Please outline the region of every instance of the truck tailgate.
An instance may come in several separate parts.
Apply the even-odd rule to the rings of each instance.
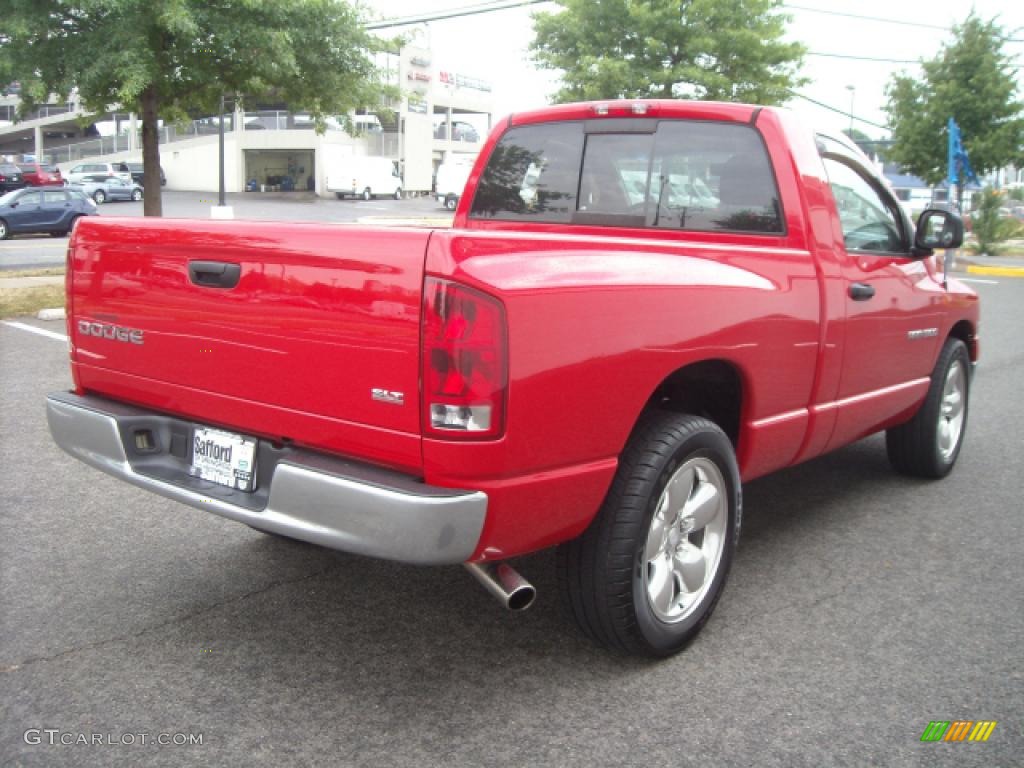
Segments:
[[[265,437],[376,459],[405,468],[420,467],[418,388],[420,308],[428,230],[363,228],[301,223],[91,218],[80,220],[69,249],[71,273],[69,304],[73,368],[78,388]]]

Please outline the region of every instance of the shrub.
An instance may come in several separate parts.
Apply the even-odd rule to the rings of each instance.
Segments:
[[[988,186],[980,195],[980,199],[976,209],[972,214],[972,231],[976,242],[966,246],[976,252],[991,255],[997,255],[999,250],[998,244],[1012,237],[1016,228],[1016,222],[1011,219],[1000,218],[1000,210],[1004,202],[1002,194]]]

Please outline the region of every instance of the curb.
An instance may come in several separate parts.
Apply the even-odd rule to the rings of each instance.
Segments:
[[[453,213],[447,216],[394,217],[382,216],[366,216],[358,218],[355,223],[362,225],[375,225],[401,227],[451,228],[452,224]]]
[[[974,265],[970,265],[965,269],[968,273],[972,274],[992,276],[1015,277],[1024,278],[1024,267],[994,267]]]
[[[0,276],[0,288],[8,289],[23,288],[29,288],[50,285],[60,285],[64,283],[65,279],[65,275],[47,275],[43,276],[33,276],[12,278],[8,278]]]

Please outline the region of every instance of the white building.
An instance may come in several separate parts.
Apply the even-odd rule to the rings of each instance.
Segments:
[[[396,55],[384,55],[381,66],[387,80],[400,88],[403,98],[388,111],[380,110],[377,116],[348,116],[363,130],[345,131],[342,120],[329,120],[327,132],[316,134],[310,115],[270,109],[244,110],[241,106],[225,116],[225,191],[310,191],[326,196],[325,167],[346,155],[370,155],[388,157],[398,163],[407,193],[429,193],[436,167],[450,153],[478,154],[493,121],[490,85],[468,74],[437,69],[430,50],[408,47]],[[23,122],[14,122],[15,98],[0,104],[0,156],[16,161],[36,157],[57,164],[65,174],[85,159],[99,161],[141,161],[140,124],[135,115],[115,111],[93,116],[93,124],[84,130],[78,121],[90,117],[75,103],[45,105]],[[215,192],[219,187],[218,136],[220,119],[212,115],[183,126],[160,127],[160,156],[169,189]]]

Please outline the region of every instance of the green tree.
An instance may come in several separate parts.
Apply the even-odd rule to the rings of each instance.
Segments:
[[[258,98],[273,93],[290,108],[310,111],[322,131],[326,116],[379,103],[384,91],[370,56],[384,46],[384,42],[366,33],[360,11],[342,0],[7,0],[0,40],[0,82],[21,81],[23,114],[55,93],[65,96],[75,87],[85,108],[102,113],[113,105],[140,114],[142,127],[146,215],[160,215],[158,121],[181,122],[193,114],[216,112],[222,95]]]
[[[554,13],[534,13],[535,41],[530,45],[535,61],[543,68],[562,71],[562,87],[553,99],[557,102],[621,98],[686,98],[778,104],[789,99],[790,89],[806,82],[796,76],[805,49],[802,45],[781,40],[789,16],[778,12],[781,0],[563,0],[555,0],[563,9]]]
[[[1019,164],[1024,160],[1024,106],[1018,98],[1015,70],[1010,56],[1003,51],[1007,35],[994,20],[984,21],[972,13],[962,25],[954,26],[953,39],[934,59],[922,62],[923,77],[902,72],[893,77],[887,88],[887,111],[893,135],[888,157],[931,184],[937,184],[947,176],[947,144],[946,127],[950,116],[957,121],[974,170],[981,174],[1012,163]]]

